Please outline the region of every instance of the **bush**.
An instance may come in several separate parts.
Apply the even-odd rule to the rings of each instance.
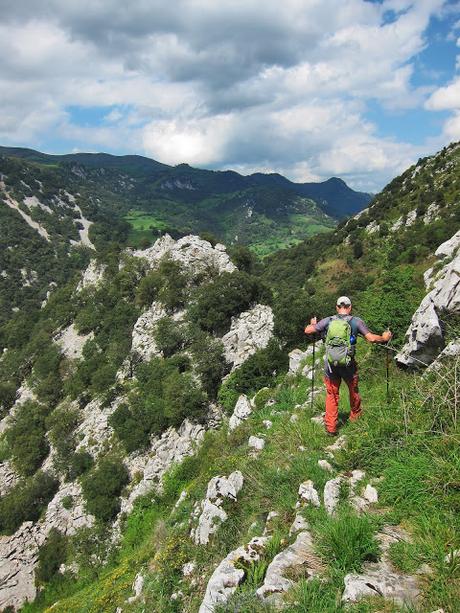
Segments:
[[[11,456],[16,469],[23,475],[27,476],[33,474],[39,467],[48,454],[49,450],[49,446],[46,436],[46,418],[48,411],[46,407],[36,402],[29,401],[21,405],[14,417],[12,425],[6,432],[5,437],[11,451]]]
[[[272,339],[266,348],[258,351],[249,358],[237,369],[233,372],[223,385],[219,391],[219,400],[227,411],[233,410],[235,402],[240,394],[247,394],[254,393],[261,388],[273,385],[273,380],[275,376],[287,371],[288,365],[288,359],[286,355],[279,347],[276,340]]]
[[[231,273],[225,272],[210,283],[199,288],[195,293],[194,302],[189,309],[189,315],[192,321],[199,325],[203,330],[220,334],[226,332],[230,325],[232,317],[248,309],[254,303],[271,301],[270,291],[257,279],[243,272],[235,272]]]
[[[202,333],[197,335],[192,342],[190,348],[193,357],[194,369],[200,378],[202,387],[209,399],[213,400],[216,398],[218,389],[224,376],[229,371],[229,365],[226,361],[222,341]]]
[[[139,285],[136,297],[137,302],[142,306],[150,306],[155,299],[163,304],[167,311],[172,311],[184,305],[186,297],[187,279],[180,264],[172,260],[168,257],[163,257],[157,270],[151,272],[143,278]]]
[[[184,343],[184,336],[181,329],[181,326],[170,317],[163,317],[156,324],[153,336],[158,349],[163,353],[164,357],[169,357],[182,348]]]
[[[13,534],[20,526],[25,521],[34,521],[38,520],[42,511],[47,505],[58,489],[59,482],[46,472],[39,471],[31,478],[18,484],[7,494],[0,499],[0,534]]]
[[[79,411],[71,406],[63,406],[58,408],[50,415],[46,421],[46,425],[48,430],[48,437],[55,451],[53,461],[56,468],[61,471],[68,477],[70,468],[70,460],[76,445],[74,432],[79,423]]]
[[[129,482],[129,473],[122,461],[116,458],[107,456],[100,460],[98,464],[82,479],[82,489],[86,504],[87,511],[92,514],[99,520],[103,522],[108,522],[116,516],[120,509],[119,496],[123,488]]]
[[[0,418],[7,413],[13,405],[16,399],[16,384],[9,382],[0,382]]]
[[[80,476],[88,471],[92,467],[94,463],[94,459],[88,452],[84,451],[77,451],[79,452],[72,453],[69,460],[69,465],[67,474],[70,481],[74,480]]]
[[[60,532],[56,528],[52,528],[49,533],[46,542],[40,548],[38,554],[38,564],[35,571],[35,577],[38,584],[48,582],[52,580],[54,576],[58,571],[61,564],[65,562],[67,554],[67,538]]]

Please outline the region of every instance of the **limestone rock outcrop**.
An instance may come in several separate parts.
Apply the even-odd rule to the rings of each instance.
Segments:
[[[225,499],[233,501],[237,501],[237,496],[243,485],[244,481],[243,474],[239,471],[235,471],[227,477],[223,476],[218,476],[211,479],[208,484],[206,496],[202,502],[195,509],[195,515],[199,513],[197,526],[191,530],[191,536],[197,544],[205,545],[209,542],[210,536],[216,532],[222,522],[227,519],[227,514],[222,505]]]
[[[144,250],[138,250],[133,252],[133,256],[145,258],[151,268],[155,268],[163,257],[167,255],[173,260],[178,262],[193,273],[198,273],[203,272],[210,268],[216,269],[219,273],[236,271],[236,267],[231,261],[227,253],[224,245],[218,244],[213,247],[209,242],[193,235],[188,235],[176,241],[170,235],[166,234],[157,240],[152,247]]]
[[[409,541],[408,535],[401,528],[386,526],[377,536],[381,549],[381,560],[377,562],[368,562],[364,564],[362,574],[347,574],[344,579],[345,587],[341,602],[348,603],[356,602],[365,597],[378,595],[392,601],[399,606],[413,606],[416,602],[420,593],[417,577],[400,573],[393,566],[389,558],[389,549],[391,545],[400,541]]]
[[[276,555],[268,566],[263,585],[257,591],[257,595],[264,600],[273,604],[279,604],[282,594],[286,592],[294,585],[294,581],[286,576],[289,570],[291,572],[301,569],[303,578],[309,578],[315,576],[320,565],[318,560],[314,553],[312,538],[310,532],[305,530],[298,534],[294,543]]]
[[[254,537],[246,546],[242,546],[231,552],[222,560],[211,576],[208,582],[204,598],[199,609],[199,613],[213,613],[216,606],[225,604],[238,587],[243,581],[246,573],[241,566],[243,562],[250,563],[257,562],[265,550],[267,543],[271,537]]]
[[[152,357],[162,355],[160,350],[157,347],[153,337],[155,327],[159,320],[168,315],[161,304],[154,302],[149,309],[140,316],[134,325],[132,336],[131,352],[144,361],[149,361]],[[184,318],[184,311],[180,311],[173,314],[172,318],[177,322]]]
[[[72,324],[58,333],[54,340],[54,341],[60,348],[63,355],[69,359],[78,359],[82,357],[83,349],[87,341],[94,338],[94,331],[87,335],[80,335],[77,330],[74,324]]]
[[[222,339],[226,360],[233,365],[232,370],[238,367],[259,349],[265,348],[268,344],[273,335],[274,323],[274,316],[271,307],[258,304],[251,309],[242,313],[232,319],[230,331],[224,335]]]
[[[238,399],[235,406],[233,413],[229,421],[229,430],[232,431],[237,427],[251,415],[253,409],[249,400],[246,395],[242,394]]]
[[[441,245],[434,254],[442,261],[447,261],[435,275],[431,269],[424,278],[431,288],[412,317],[412,321],[406,334],[406,343],[396,357],[396,362],[403,366],[413,368],[424,366],[429,366],[443,349],[445,344],[442,326],[439,318],[447,314],[460,313],[460,230],[452,238]]]

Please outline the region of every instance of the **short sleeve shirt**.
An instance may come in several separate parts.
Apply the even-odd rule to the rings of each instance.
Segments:
[[[360,335],[364,336],[369,333],[369,329],[365,323],[361,318],[353,316],[342,316],[338,315],[333,317],[338,317],[349,318],[349,322],[354,336]],[[333,316],[329,316],[320,320],[315,326],[316,331],[322,333],[326,334],[328,328]]]
[[[364,336],[369,332],[369,329],[363,320],[358,317],[345,315],[331,316],[324,318],[315,325],[315,330],[325,336],[330,323],[334,316],[335,317],[345,318],[348,320],[352,330],[352,334],[356,337],[359,335]],[[324,374],[326,377],[334,379],[338,377],[348,380],[352,378],[357,371],[357,366],[355,360],[353,359],[350,365],[346,366],[331,367],[326,358],[325,357]]]

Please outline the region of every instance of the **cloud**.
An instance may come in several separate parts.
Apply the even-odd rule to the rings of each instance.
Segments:
[[[0,140],[8,143],[46,147],[48,135],[82,149],[92,147],[121,152],[143,152],[169,164],[183,162],[210,167],[283,172],[293,178],[305,180],[339,174],[359,185],[381,186],[398,169],[417,155],[419,150],[392,138],[378,136],[376,128],[366,117],[367,104],[371,100],[382,108],[402,111],[427,105],[428,110],[439,110],[454,93],[455,84],[433,93],[422,86],[413,87],[415,59],[427,46],[426,31],[431,18],[443,12],[445,0],[385,0],[379,3],[356,0],[252,0],[170,0],[133,0],[128,4],[113,0],[41,0],[18,0],[3,7],[0,28],[0,90]],[[104,119],[96,126],[81,125],[71,109],[100,107]]]

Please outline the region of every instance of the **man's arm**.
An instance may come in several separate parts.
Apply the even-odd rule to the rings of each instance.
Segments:
[[[379,342],[385,343],[389,341],[392,337],[392,335],[391,331],[387,330],[382,335],[378,335],[371,332],[366,333],[364,337],[368,342],[373,343],[381,343]]]

